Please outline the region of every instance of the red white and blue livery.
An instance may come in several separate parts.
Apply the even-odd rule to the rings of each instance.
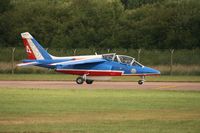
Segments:
[[[106,80],[111,78],[109,77],[118,76],[140,76],[142,79],[138,81],[138,84],[143,84],[146,76],[160,75],[160,71],[144,66],[138,62],[133,58],[129,56],[123,55],[117,55],[114,53],[98,55],[75,56],[61,57],[57,57],[50,54],[27,32],[23,33],[21,33],[22,38],[28,58],[28,59],[23,60],[23,63],[17,65],[20,66],[35,66],[42,67],[50,69],[54,69],[56,72],[60,72],[66,74],[78,75],[78,78],[76,80],[77,84],[82,84],[85,82],[88,84],[92,84],[94,80]]]

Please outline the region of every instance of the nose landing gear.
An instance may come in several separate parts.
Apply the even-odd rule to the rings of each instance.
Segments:
[[[141,85],[145,82],[143,80],[139,80],[138,83],[140,85]]]
[[[141,76],[142,79],[138,81],[138,84],[141,85],[145,82],[145,76]]]

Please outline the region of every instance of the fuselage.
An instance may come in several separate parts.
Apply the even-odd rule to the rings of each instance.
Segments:
[[[130,57],[132,59],[131,63],[126,63],[119,60],[115,60],[113,59],[119,55],[111,54],[105,54],[107,55],[111,55],[114,56],[110,59],[108,59],[104,58],[104,55],[95,55],[79,56],[59,57],[54,57],[50,60],[36,60],[40,63],[36,66],[52,69],[55,69],[56,72],[60,72],[66,74],[78,75],[97,76],[147,76],[160,75],[159,71],[142,65],[134,60],[134,58]],[[88,63],[84,63],[76,65],[62,65],[61,63],[65,62],[68,63],[72,63],[77,61],[81,61],[88,60],[91,59],[103,59],[106,61],[102,62]],[[24,60],[24,62],[30,62],[30,60]]]
[[[144,66],[138,62],[133,58],[129,56],[123,55],[116,55],[115,53],[98,55],[73,56],[65,57],[56,57],[48,53],[33,37],[30,33],[26,32],[22,33],[21,34],[22,38],[27,55],[28,59],[24,60],[23,59],[23,63],[17,65],[20,66],[37,66],[55,70],[56,72],[60,72],[66,74],[70,74],[77,75],[81,76],[77,78],[76,81],[78,84],[82,84],[85,80],[87,84],[92,84],[93,81],[100,77],[103,79],[102,77],[123,76],[141,76],[142,78],[143,79],[138,81],[139,84],[143,84],[145,76],[160,75],[160,71],[147,67]]]

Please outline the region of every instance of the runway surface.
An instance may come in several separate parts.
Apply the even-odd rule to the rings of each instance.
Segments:
[[[86,84],[78,85],[74,82],[76,81],[0,81],[0,88],[11,88],[9,89],[15,88],[24,89],[22,88],[37,89],[146,89],[165,90],[191,90],[200,91],[200,83],[190,82],[146,82],[142,85],[138,85],[137,82],[95,82],[91,85]]]

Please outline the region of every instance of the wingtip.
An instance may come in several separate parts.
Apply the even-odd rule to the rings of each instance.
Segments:
[[[18,64],[15,66],[19,67],[23,66],[23,63],[19,63],[21,64]]]

